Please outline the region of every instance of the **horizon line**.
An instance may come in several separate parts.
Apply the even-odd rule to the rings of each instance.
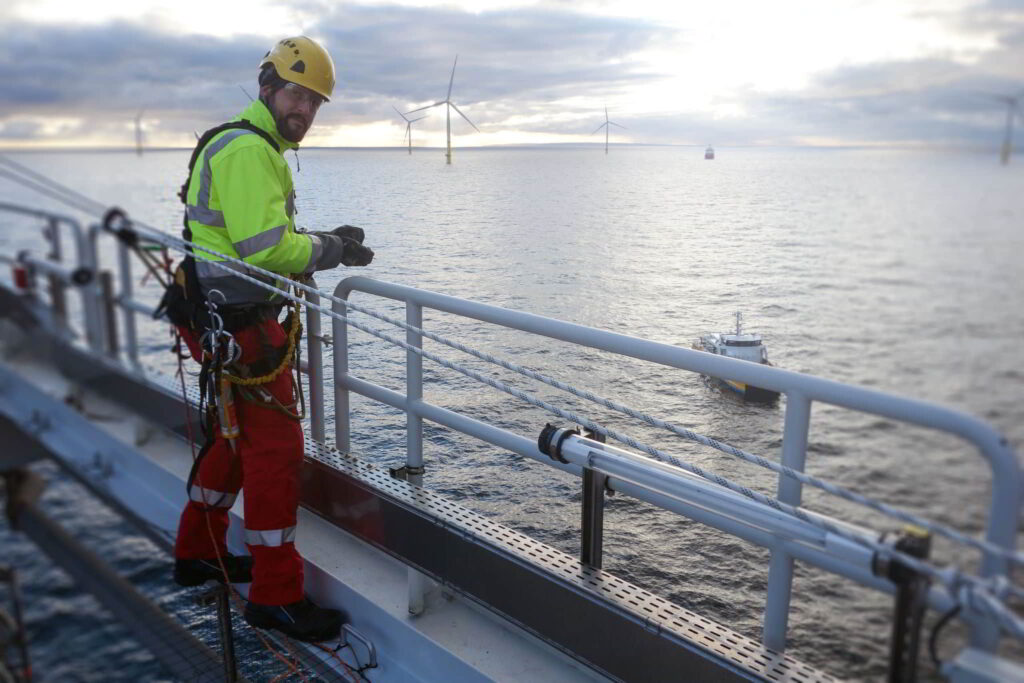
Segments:
[[[766,144],[750,143],[745,144],[709,145],[718,149],[771,148],[829,149],[884,149],[917,150],[935,149],[956,150],[989,150],[990,146],[973,143],[909,143],[884,142],[878,143],[821,144],[777,143]],[[136,152],[136,145],[97,145],[93,146],[57,145],[10,146],[0,145],[0,152]],[[522,149],[552,147],[603,148],[605,143],[579,142],[552,142],[548,143],[518,143],[486,145],[459,146],[458,151],[475,151],[493,149]],[[359,151],[408,151],[408,146],[333,146],[312,145],[297,148],[298,150]],[[610,143],[616,147],[679,147],[706,148],[708,144],[684,143]],[[142,148],[144,152],[193,151],[195,146],[155,146]],[[444,146],[419,146],[412,149],[428,151],[446,151]]]

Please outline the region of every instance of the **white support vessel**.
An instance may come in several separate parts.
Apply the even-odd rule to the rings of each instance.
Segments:
[[[347,667],[369,681],[586,681],[590,680],[825,681],[836,679],[785,654],[794,560],[894,597],[890,677],[911,681],[916,673],[922,609],[952,615],[970,630],[971,642],[942,668],[952,681],[1024,680],[1024,667],[997,654],[1001,639],[1024,638],[1024,620],[1004,603],[1019,588],[1012,575],[1022,496],[1020,462],[1003,437],[981,420],[943,407],[770,367],[763,355],[751,360],[668,345],[364,277],[350,277],[330,293],[305,285],[306,329],[304,372],[310,393],[298,544],[304,559],[307,590],[319,604],[342,607],[348,615],[344,650],[334,653],[294,643],[294,651],[312,673],[327,679],[345,679]],[[14,287],[0,286],[0,342],[7,348],[0,366],[0,474],[23,483],[7,489],[12,515],[20,528],[117,614],[130,621],[141,640],[181,679],[231,680],[227,645],[222,658],[137,596],[97,558],[66,537],[35,502],[39,490],[26,466],[49,457],[165,548],[175,532],[192,458],[184,434],[197,431],[194,386],[182,393],[177,379],[147,367],[138,350],[138,324],[160,325],[132,290],[131,251],[140,241],[180,250],[182,241],[139,224],[83,226],[66,216],[0,203],[0,224],[10,214],[40,218],[49,245],[0,258],[15,270]],[[423,328],[425,309],[657,364],[663,371],[705,374],[788,395],[780,464],[594,396],[540,373],[465,347]],[[967,537],[805,474],[811,406],[816,402],[948,432],[974,445],[992,471],[993,483],[983,535]],[[611,490],[769,550],[762,637],[756,641],[602,570],[603,508]],[[423,488],[423,422],[432,422],[580,479],[580,555],[568,555]],[[729,454],[778,473],[779,496],[766,495],[573,413],[589,432],[574,429],[565,411],[422,348],[424,337]],[[430,403],[424,396],[424,358],[549,411],[560,422],[523,433]],[[397,409],[407,416],[405,467],[390,472],[370,464],[350,447],[352,393]],[[406,383],[403,392],[361,378],[348,365],[348,333],[352,326],[406,350]],[[870,528],[809,510],[802,503],[802,486],[813,486],[919,528],[889,541]],[[929,561],[922,537],[941,534],[980,553],[981,564],[952,568]],[[333,382],[324,379],[322,315],[332,319]],[[722,346],[762,354],[759,336],[717,335]],[[116,238],[116,277],[104,276],[97,244]],[[405,331],[388,337],[349,317],[356,310]],[[376,312],[365,300],[403,302],[404,322]],[[229,541],[232,551],[244,552],[240,503],[235,505]],[[64,260],[55,240],[65,230],[75,239],[76,258]],[[333,391],[334,435],[328,440],[326,390]],[[754,341],[758,344],[729,346],[728,339]],[[70,293],[81,300],[80,309],[69,305]]]
[[[756,333],[744,333],[742,329],[742,313],[735,312],[736,326],[734,332],[706,334],[700,337],[693,348],[729,358],[765,365],[771,365],[761,335]],[[762,388],[745,382],[727,378],[708,377],[725,389],[735,393],[747,400],[758,402],[770,402],[779,399],[779,391]]]

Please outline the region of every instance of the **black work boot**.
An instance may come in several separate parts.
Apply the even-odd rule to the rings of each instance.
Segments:
[[[253,627],[264,629],[276,629],[288,637],[305,642],[316,642],[334,640],[340,637],[340,631],[343,620],[340,610],[317,607],[312,601],[305,597],[299,601],[285,605],[265,605],[249,602],[246,607],[243,618]]]
[[[184,587],[198,586],[209,580],[224,582],[224,574],[218,561],[215,557],[214,559],[176,559],[174,569],[174,579],[177,584]],[[221,558],[230,583],[250,583],[252,579],[252,566],[253,562],[251,556],[236,556],[229,553]]]

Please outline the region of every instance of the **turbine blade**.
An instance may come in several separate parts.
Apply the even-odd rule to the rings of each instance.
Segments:
[[[411,124],[407,123],[407,126],[404,134],[403,135],[403,142],[405,142],[406,138],[411,135]]]
[[[459,114],[464,119],[478,132],[481,132],[473,122],[453,103],[450,104]]]
[[[458,55],[456,55],[454,60],[453,67],[451,74],[450,81],[447,93],[446,100],[450,100],[454,77],[454,75],[457,63]]]
[[[608,122],[604,123],[603,123],[596,128],[591,134],[591,135],[595,134],[607,125]]]
[[[421,120],[422,120],[427,117],[426,116],[422,116],[414,119],[409,120],[408,119],[409,123]]]
[[[609,120],[608,111],[607,107],[605,107],[606,121],[607,123]]]
[[[412,110],[408,112],[405,112],[406,115],[429,109],[440,105],[445,104],[445,101],[439,101],[427,106]]]
[[[392,108],[405,120],[408,121],[408,120],[404,114],[395,107],[392,104]]]
[[[621,125],[614,122],[610,122],[610,120],[608,123],[613,126],[615,126],[621,128],[625,130],[627,128]]]

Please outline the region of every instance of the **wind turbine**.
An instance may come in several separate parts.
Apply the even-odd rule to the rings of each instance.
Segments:
[[[425,116],[418,117],[414,119],[409,119],[401,112],[393,106],[393,108],[403,119],[407,123],[405,133],[403,137],[403,143],[408,137],[408,152],[411,156],[412,151],[411,136],[411,123],[425,118]]]
[[[605,153],[608,154],[609,140],[609,134],[610,126],[616,126],[625,130],[626,128],[617,123],[609,121],[607,107],[605,107],[606,121],[595,129],[592,133],[592,135],[597,133],[602,127],[606,129],[606,140]]]
[[[478,128],[468,118],[451,100],[451,94],[458,55],[456,55],[452,70],[448,89],[446,99],[421,108],[405,113],[410,114],[425,110],[442,105],[446,105],[446,122],[447,140],[446,163],[450,165],[452,162],[451,129],[450,111],[452,108],[476,130],[480,132]]]
[[[1024,121],[1024,114],[1019,107],[1021,98],[1024,98],[1024,90],[1015,96],[995,95],[993,94],[989,96],[1007,104],[1007,114],[1005,132],[1004,138],[1001,149],[1001,162],[1004,166],[1009,163],[1011,157],[1013,142],[1013,127],[1015,115],[1019,115]]]
[[[143,155],[143,132],[141,126],[141,119],[144,112],[144,109],[139,111],[134,119],[135,125],[136,151],[138,156]]]

